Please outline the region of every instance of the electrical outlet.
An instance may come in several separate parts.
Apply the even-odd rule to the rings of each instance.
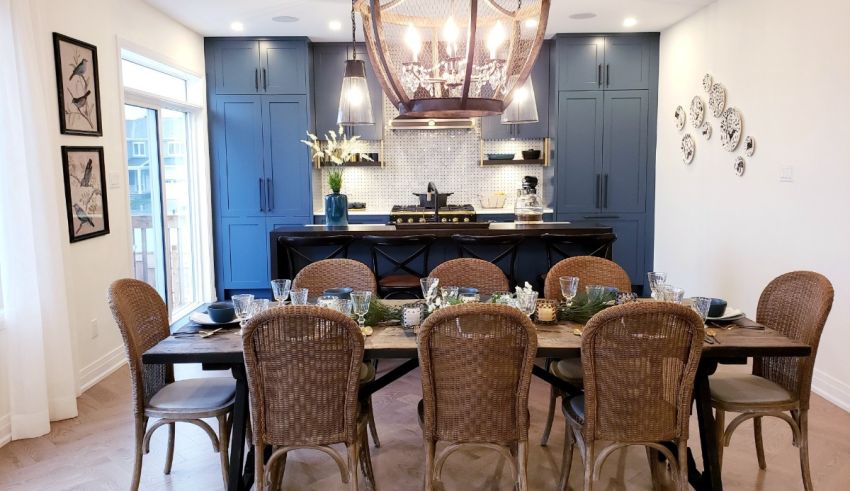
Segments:
[[[98,330],[98,322],[96,318],[90,321],[91,339],[93,339],[97,338],[99,333]]]
[[[782,182],[789,183],[794,181],[793,172],[793,167],[789,166],[782,168],[780,174],[779,181]]]

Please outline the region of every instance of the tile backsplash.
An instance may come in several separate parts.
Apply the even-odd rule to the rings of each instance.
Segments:
[[[543,168],[539,165],[518,165],[480,166],[480,159],[482,148],[480,122],[476,121],[475,128],[459,130],[385,130],[381,157],[384,167],[350,167],[345,169],[342,192],[348,195],[350,201],[365,201],[368,209],[382,210],[397,204],[414,204],[416,199],[411,193],[425,192],[429,181],[433,181],[440,193],[455,193],[449,197],[449,204],[471,204],[479,206],[478,194],[503,191],[509,197],[504,207],[512,210],[516,191],[520,187],[523,176],[529,175],[539,178],[542,186],[538,190],[546,198],[547,189],[543,185]],[[483,152],[488,153],[518,153],[526,148],[543,149],[543,140],[495,140],[483,142]],[[314,170],[313,181],[314,210],[322,210],[322,197],[330,192],[326,179],[326,170]],[[363,141],[360,152],[379,152],[381,143],[376,141]],[[384,98],[385,123],[397,116],[397,110]]]

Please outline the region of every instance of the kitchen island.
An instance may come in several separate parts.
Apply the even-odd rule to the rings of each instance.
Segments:
[[[348,247],[348,257],[372,266],[373,261],[368,244],[359,239],[365,236],[378,236],[393,237],[427,235],[436,236],[437,240],[431,247],[428,263],[429,271],[442,262],[459,257],[458,249],[451,237],[456,234],[487,237],[509,235],[523,237],[518,249],[516,263],[516,279],[519,285],[527,281],[538,287],[542,287],[541,279],[549,269],[546,244],[542,237],[546,234],[572,238],[591,244],[613,243],[616,239],[611,227],[591,222],[559,222],[521,223],[509,222],[484,224],[431,224],[415,227],[375,224],[350,225],[341,227],[329,227],[322,225],[284,226],[275,228],[270,232],[271,268],[272,278],[292,278],[287,257],[287,245],[278,239],[285,237],[301,237],[319,239],[323,237],[350,236],[354,239]],[[575,244],[569,247],[575,255],[594,253],[610,257],[611,247],[600,250],[597,245],[588,245],[589,249],[582,250],[580,245]],[[329,245],[325,251],[318,251],[317,257],[331,252],[336,248]],[[553,253],[552,260],[556,262],[563,257]],[[507,272],[507,264],[499,263]],[[488,228],[474,228],[483,226]]]

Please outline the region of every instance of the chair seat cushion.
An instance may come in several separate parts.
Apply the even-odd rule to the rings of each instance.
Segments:
[[[419,278],[413,275],[405,274],[400,274],[398,275],[392,275],[382,278],[379,282],[379,287],[392,288],[420,288],[420,283]]]
[[[233,403],[235,392],[236,382],[233,378],[217,377],[213,378],[199,378],[176,381],[164,387],[152,397],[147,407],[154,410],[174,410],[187,411],[196,410],[200,411],[221,408]]]
[[[583,424],[585,417],[585,398],[583,394],[564,400],[563,404],[564,406],[564,411],[577,422]]]
[[[752,374],[716,374],[709,378],[710,391],[713,400],[726,403],[747,405],[746,404],[758,405],[768,403],[793,402],[795,399],[792,394],[779,385],[767,379]]]
[[[374,379],[376,375],[374,365],[370,362],[362,362],[360,368],[359,381],[361,384],[370,381]]]
[[[563,380],[570,381],[581,381],[583,378],[583,370],[581,360],[580,358],[566,358],[550,364],[550,372],[557,377]]]

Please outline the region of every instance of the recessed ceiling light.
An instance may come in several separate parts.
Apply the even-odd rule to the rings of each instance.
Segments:
[[[280,15],[282,16],[277,16],[272,18],[272,21],[284,23],[291,23],[296,22],[300,19],[298,18],[293,16],[285,15]]]
[[[340,21],[336,20],[333,20],[329,22],[328,27],[333,31],[337,31],[341,30],[342,25]]]
[[[536,28],[538,25],[538,20],[535,18],[528,18],[524,23],[525,27],[530,28]]]
[[[241,22],[235,21],[230,24],[231,31],[232,30],[237,32],[241,32],[244,31],[244,24]]]
[[[632,17],[628,17],[624,19],[623,24],[624,27],[634,27],[638,22],[636,18]]]
[[[573,14],[569,16],[570,19],[579,20],[583,20],[595,18],[598,14],[590,12],[585,12],[583,13],[579,13]]]

